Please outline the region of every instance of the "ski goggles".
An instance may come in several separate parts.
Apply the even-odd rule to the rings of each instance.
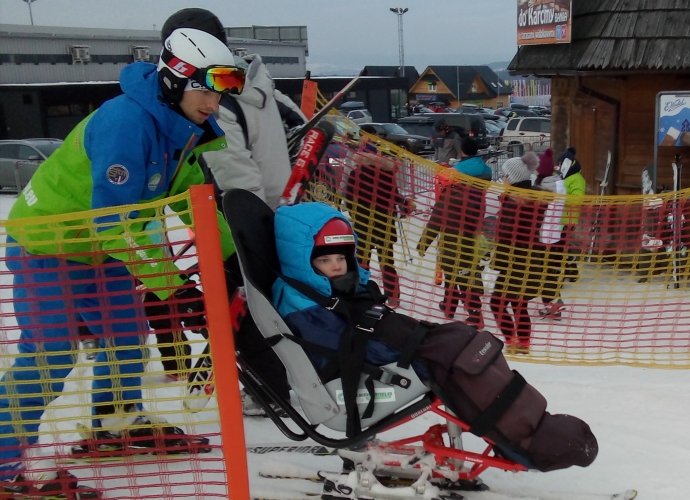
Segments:
[[[220,93],[240,94],[244,88],[245,80],[245,73],[244,69],[232,66],[215,65],[204,68],[197,68],[190,64],[176,57],[167,50],[163,50],[162,57],[164,63],[171,69],[199,83],[208,89]]]

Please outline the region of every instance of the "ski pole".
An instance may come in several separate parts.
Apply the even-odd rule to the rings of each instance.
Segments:
[[[602,203],[603,201],[599,200],[591,234],[587,261],[592,262],[592,255],[594,251],[595,242],[601,232]],[[604,196],[608,183],[608,177],[610,169],[612,156],[610,149],[607,156],[607,162],[603,179],[600,185],[600,197]]]
[[[396,222],[398,226],[400,232],[403,251],[403,256],[405,260],[405,266],[408,262],[412,262],[411,253],[409,247],[408,240],[401,221],[396,218]]]

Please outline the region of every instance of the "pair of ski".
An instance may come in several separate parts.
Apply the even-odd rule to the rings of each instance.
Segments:
[[[271,460],[264,462],[259,471],[259,477],[280,481],[275,489],[252,489],[252,499],[257,500],[313,500],[318,497],[330,500],[354,500],[419,499],[460,500],[464,498],[461,492],[468,489],[455,486],[450,481],[442,483],[430,484],[420,489],[421,483],[393,478],[376,478],[369,472],[326,472],[297,466],[287,462]],[[489,491],[494,495],[499,495],[514,499],[525,498],[536,498],[543,500],[634,500],[638,494],[635,489],[613,494],[574,493],[568,495],[551,493],[521,495],[509,490],[474,487],[473,491]],[[368,486],[363,489],[355,486],[362,481],[356,474],[369,474],[365,481]],[[394,490],[386,492],[384,487],[397,486]],[[318,492],[317,484],[323,485],[323,489]]]

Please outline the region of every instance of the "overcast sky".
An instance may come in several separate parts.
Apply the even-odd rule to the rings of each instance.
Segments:
[[[397,16],[389,11],[389,7],[406,7],[410,10],[403,16],[405,64],[415,66],[420,73],[429,65],[472,65],[511,60],[516,50],[516,22],[517,0],[253,0],[238,2],[230,0],[32,0],[33,24],[102,28],[159,29],[169,15],[184,7],[203,7],[215,13],[226,26],[275,25],[306,25],[308,29],[309,55],[308,66],[315,74],[331,74],[348,70],[354,74],[366,65],[398,65],[398,34]],[[29,9],[25,0],[0,0],[0,24],[30,24]]]

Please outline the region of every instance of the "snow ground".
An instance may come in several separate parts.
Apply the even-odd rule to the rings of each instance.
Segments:
[[[690,432],[687,427],[690,404],[690,370],[670,370],[609,366],[558,366],[524,363],[510,363],[548,399],[551,413],[569,413],[584,419],[591,427],[599,442],[599,455],[593,466],[546,473],[511,473],[488,470],[481,478],[492,488],[492,492],[465,494],[469,500],[517,498],[551,500],[577,500],[603,498],[596,495],[634,488],[639,491],[641,500],[685,500],[690,487]],[[218,498],[225,494],[223,466],[219,453],[216,449],[205,461],[179,461],[162,464],[111,464],[94,468],[79,466],[72,469],[89,484],[108,489],[106,498]],[[182,425],[190,432],[219,433],[214,400],[206,411],[194,414],[181,411],[180,388],[170,385],[147,390],[151,409],[165,414],[166,418]],[[267,455],[248,454],[251,489],[255,494],[268,491],[280,496],[286,488],[302,483],[260,478],[258,468],[267,460],[283,460],[306,467],[338,471],[339,458],[287,453],[272,453]],[[66,439],[74,439],[73,425],[88,417],[89,410],[85,395],[72,393],[57,399],[46,418],[59,418],[56,425]],[[288,441],[268,419],[244,418],[247,447]],[[439,420],[435,415],[425,415],[401,427],[380,435],[380,439],[393,439],[420,433]],[[0,195],[0,220],[5,218],[15,197],[11,195]],[[605,326],[615,327],[615,322],[631,321],[623,315],[610,312]],[[90,368],[83,367],[73,371],[72,379],[89,378]],[[80,387],[74,379],[65,389]],[[677,332],[687,337],[687,327]],[[2,276],[2,284],[7,284],[8,276]],[[465,438],[466,446],[471,447],[471,439]],[[3,313],[9,304],[3,303]],[[219,443],[217,434],[212,440]],[[8,298],[4,290],[1,298]]]

